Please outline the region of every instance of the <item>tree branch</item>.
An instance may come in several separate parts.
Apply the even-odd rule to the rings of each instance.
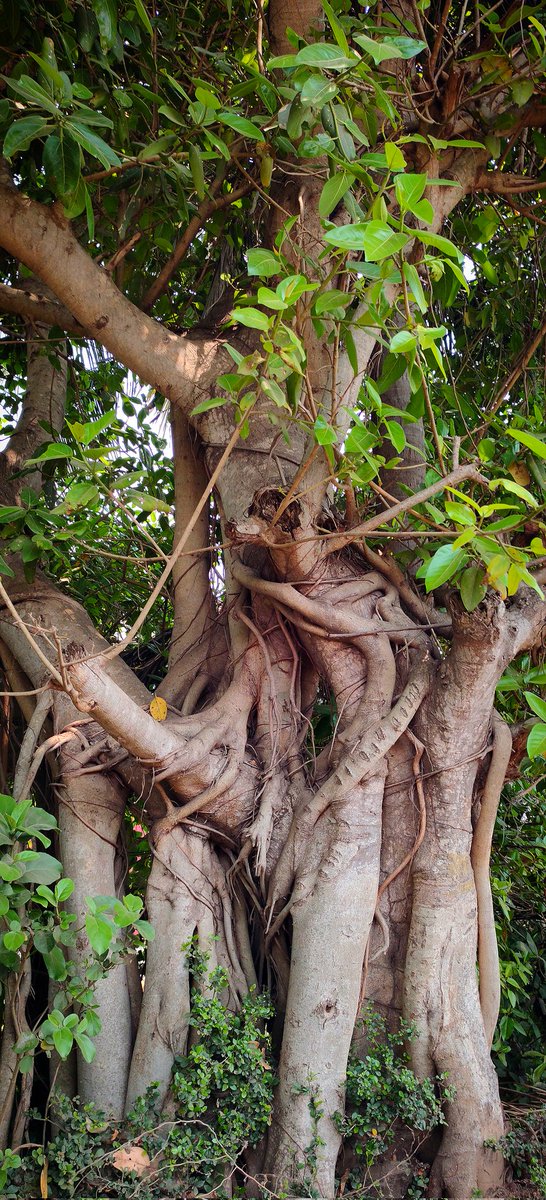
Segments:
[[[499,171],[482,171],[477,177],[473,191],[484,190],[498,195],[530,192],[535,191],[546,190],[546,180],[532,180],[525,176],[521,176],[511,173],[506,173]]]
[[[350,541],[363,537],[402,514],[409,509],[426,501],[442,491],[456,486],[463,481],[468,480],[487,486],[487,482],[474,465],[463,465],[445,476],[440,478],[433,484],[419,492],[400,501],[389,508],[357,526],[340,534],[329,542],[326,553],[330,554],[346,545]]]
[[[194,390],[198,382],[202,391],[213,385],[227,355],[218,340],[175,335],[143,313],[118,290],[108,273],[99,267],[77,241],[68,223],[57,206],[47,207],[22,195],[14,186],[8,173],[4,169],[0,175],[0,243],[7,251],[37,274],[51,288],[88,335],[103,344],[115,358],[188,412],[194,406]]]
[[[154,281],[147,290],[142,300],[142,308],[147,311],[166,290],[173,275],[197,234],[211,215],[215,212],[229,206],[249,193],[252,189],[252,182],[247,182],[229,193],[218,197],[217,194],[225,178],[222,176],[214,181],[210,189],[211,195],[202,202],[170,257]]]
[[[49,326],[59,326],[63,331],[71,334],[76,337],[85,337],[85,330],[69,311],[55,300],[41,295],[38,289],[19,286],[9,286],[0,282],[0,311],[16,315],[32,322]]]

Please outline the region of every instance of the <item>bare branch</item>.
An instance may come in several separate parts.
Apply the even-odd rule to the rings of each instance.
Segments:
[[[512,173],[497,171],[483,171],[477,176],[473,191],[485,191],[500,195],[520,194],[529,192],[546,190],[546,180],[530,179],[526,176],[520,176]]]
[[[0,311],[20,316],[24,319],[30,321],[48,326],[58,326],[64,331],[78,337],[85,337],[85,330],[75,319],[69,311],[52,298],[41,295],[38,289],[19,286],[13,287],[0,283]]]
[[[463,481],[468,480],[487,486],[487,482],[474,465],[463,465],[445,476],[440,478],[433,484],[419,492],[393,505],[389,508],[357,526],[340,534],[329,542],[327,549],[328,555],[337,550],[352,540],[356,540],[381,527],[408,510],[430,499],[435,495],[451,487],[455,487]]]
[[[212,214],[234,203],[249,193],[252,189],[252,182],[249,181],[221,197],[217,195],[224,181],[223,175],[212,183],[210,191],[211,195],[202,202],[164,266],[146,292],[142,301],[142,308],[146,310],[150,309],[158,298],[166,291],[169,282],[196,236],[205,223]]]

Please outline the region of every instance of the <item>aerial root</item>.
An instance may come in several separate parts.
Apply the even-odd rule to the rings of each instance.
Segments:
[[[490,764],[482,795],[481,811],[473,836],[471,851],[471,863],[475,880],[478,915],[478,954],[480,1003],[489,1049],[492,1044],[500,1006],[500,983],[498,953],[489,870],[492,837],[502,788],[512,749],[512,739],[510,728],[497,712],[493,709],[493,744]]]
[[[169,833],[177,826],[182,824],[192,815],[217,800],[229,790],[237,780],[240,768],[240,760],[238,752],[231,749],[228,753],[224,770],[212,785],[180,807],[176,807],[170,802],[167,815],[156,824],[153,833],[155,843],[162,837]]]
[[[379,887],[374,917],[383,932],[383,946],[370,958],[367,950],[366,961],[366,966],[387,952],[390,944],[390,936],[387,923],[379,907],[381,898],[390,885],[412,862],[424,838],[426,830],[426,804],[420,766],[425,747],[409,728],[404,732],[416,750],[412,762],[412,767],[419,807],[420,821],[416,839],[411,849],[401,862],[387,877]],[[365,975],[362,986],[362,990],[365,982]]]

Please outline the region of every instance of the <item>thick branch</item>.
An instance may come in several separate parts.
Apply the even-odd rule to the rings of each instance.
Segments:
[[[35,272],[55,293],[87,334],[103,344],[115,358],[137,374],[141,380],[158,388],[167,397],[187,410],[194,405],[194,389],[198,380],[201,390],[212,384],[223,367],[222,344],[210,339],[183,337],[170,333],[157,322],[144,314],[120,293],[107,272],[101,269],[77,242],[68,223],[55,206],[49,208],[26,197],[16,190],[7,173],[3,171],[0,181],[0,243],[8,252]]]
[[[78,337],[85,336],[85,330],[66,308],[50,297],[44,297],[36,287],[15,287],[0,283],[0,311],[19,316],[26,320],[48,326],[58,326],[64,331]]]

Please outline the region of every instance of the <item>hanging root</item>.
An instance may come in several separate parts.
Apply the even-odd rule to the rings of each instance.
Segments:
[[[388,926],[379,907],[382,896],[391,884],[412,862],[424,838],[426,830],[426,805],[423,784],[420,769],[420,765],[424,750],[424,744],[407,728],[406,735],[415,748],[415,754],[412,762],[412,766],[419,806],[420,817],[418,834],[411,849],[402,861],[386,878],[379,887],[376,907],[374,916],[381,928],[384,940],[383,946],[370,958],[368,947],[366,959],[366,966],[387,952],[390,944],[390,938]],[[365,984],[365,976],[364,974],[361,992],[362,995]]]
[[[480,1003],[488,1045],[491,1049],[500,1006],[500,983],[498,953],[489,870],[492,837],[502,788],[512,749],[512,739],[509,727],[495,710],[493,716],[493,743],[491,760],[482,796],[481,811],[472,840],[471,861],[475,881],[478,913],[478,954]]]

